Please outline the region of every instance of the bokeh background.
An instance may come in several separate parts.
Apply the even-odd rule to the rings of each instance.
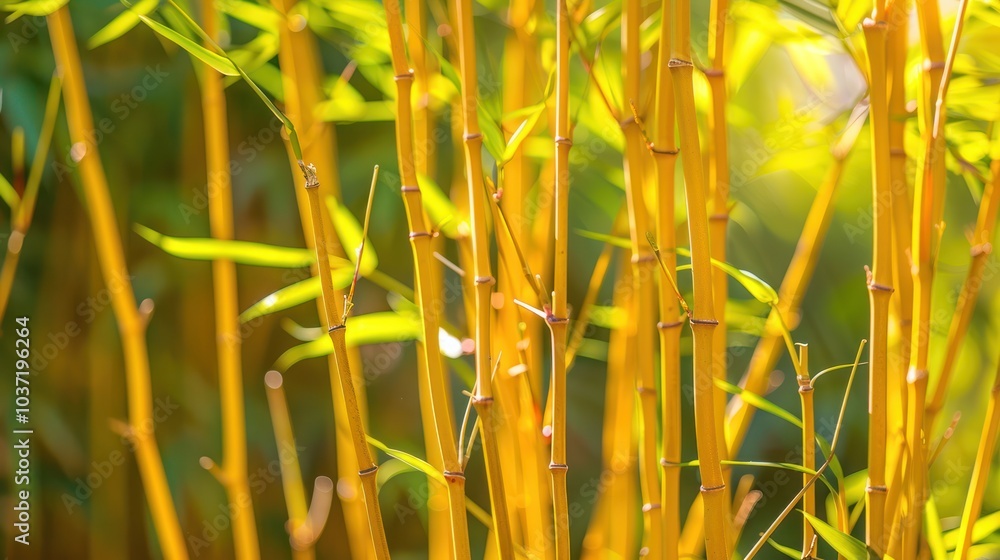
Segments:
[[[135,462],[109,421],[125,418],[125,382],[117,327],[96,265],[94,247],[76,173],[52,162],[68,162],[70,143],[61,111],[32,227],[26,241],[0,343],[3,430],[0,436],[0,531],[10,558],[158,558]],[[197,462],[201,456],[219,457],[221,442],[210,263],[173,258],[132,232],[136,222],[175,237],[208,237],[205,154],[196,72],[189,56],[141,25],[105,45],[90,50],[84,42],[124,9],[112,0],[73,0],[70,4],[95,120],[110,119],[114,129],[98,138],[138,299],[151,297],[156,306],[148,334],[154,396],[166,413],[155,429],[185,534],[199,535],[227,501],[222,488]],[[742,0],[732,3],[729,119],[733,205],[728,260],[778,287],[816,190],[831,163],[830,148],[866,95],[862,76],[838,39],[791,4]],[[385,172],[375,195],[370,237],[382,273],[412,287],[412,265],[401,198],[391,179],[396,169],[391,103],[377,77],[390,70],[384,34],[363,31],[384,24],[380,3],[368,0],[306,0],[334,107],[356,103],[354,92],[370,103],[360,112],[329,110],[339,147],[335,156],[345,205],[358,217],[363,216],[373,164]],[[932,365],[940,362],[944,338],[970,257],[966,232],[973,225],[988,161],[990,122],[1000,116],[1000,61],[992,47],[1000,37],[998,4],[975,1],[958,62],[949,129],[949,183],[934,298]],[[836,209],[802,313],[795,340],[809,343],[814,370],[851,361],[869,328],[864,266],[871,262],[870,154],[867,127],[860,134],[835,199]],[[236,81],[227,90],[231,158],[241,169],[232,175],[237,239],[303,247],[287,152],[268,111],[246,85]],[[954,411],[964,416],[933,468],[933,491],[945,528],[956,526],[966,492],[1000,340],[997,318],[1000,261],[989,255],[980,298],[935,441]],[[574,57],[571,86],[574,133],[570,229],[608,233],[624,199],[620,130],[606,111],[580,59]],[[45,19],[28,16],[0,25],[0,173],[12,178],[10,141],[17,127],[24,130],[29,161],[37,141],[54,63]],[[573,549],[579,552],[601,476],[601,451],[608,329],[596,325],[569,375],[569,492],[584,512],[572,522]],[[394,447],[425,457],[417,404],[416,355],[412,343],[363,346],[371,434]],[[11,544],[11,458],[13,317],[31,317],[33,352],[33,545],[26,552]],[[281,327],[283,319],[318,326],[315,306],[306,304],[245,325],[243,350],[251,474],[278,460],[262,377],[296,340]],[[325,360],[311,358],[286,371],[286,387],[305,480],[336,473],[332,404]],[[424,477],[410,472],[387,481],[380,496],[390,547],[397,559],[425,557]],[[487,105],[498,101],[504,77],[505,3],[491,0],[475,3],[480,82]],[[747,364],[767,310],[733,281],[730,287],[730,381],[737,382]],[[253,499],[264,558],[290,558],[284,523],[287,517],[280,482],[272,478]],[[757,414],[740,458],[776,461],[796,459],[799,432],[774,416]],[[863,368],[852,393],[838,454],[848,474],[865,468],[867,371]],[[736,467],[735,473],[754,473],[763,497],[750,517],[745,536],[762,532],[797,490],[797,483],[775,483],[775,471]],[[436,100],[441,142],[433,146],[436,180],[446,190],[462,182],[447,92]],[[240,307],[248,306],[309,272],[242,266],[238,277]],[[603,243],[575,234],[570,240],[570,301],[578,309]],[[598,82],[621,102],[618,28],[612,25],[593,70]],[[817,390],[817,428],[830,437],[847,378],[844,372],[827,376]],[[348,558],[343,520],[337,502],[317,549],[320,558]],[[788,357],[777,365],[769,398],[792,411],[799,403]],[[262,40],[251,75],[279,95],[274,45]],[[390,309],[386,290],[364,279],[358,286],[355,314]],[[469,498],[488,505],[481,453],[475,454],[467,471]],[[230,47],[259,40],[260,30],[228,16]],[[696,3],[693,24],[696,57],[704,62],[707,4]],[[226,527],[198,557],[232,558],[232,536]],[[624,252],[619,249],[597,303],[609,307]],[[684,458],[695,458],[691,401],[685,398]],[[441,50],[449,25],[432,12],[431,48]],[[455,410],[464,410],[468,387],[457,373],[451,377]],[[993,476],[983,514],[1000,509],[1000,479]],[[117,453],[125,458],[95,485],[84,482]],[[482,555],[487,532],[470,520],[474,556]],[[800,523],[794,518],[777,532],[777,541],[796,542]],[[539,36],[550,38],[553,7],[547,3],[539,20]],[[684,332],[684,386],[690,386],[690,334]],[[463,310],[457,303],[447,313],[458,329],[467,329]],[[697,492],[696,472],[684,474],[685,501]],[[942,1],[945,30],[950,34],[954,4]],[[67,500],[83,483],[93,487],[78,504]],[[4,247],[10,227],[10,212],[0,212]],[[653,31],[658,3],[644,1]],[[643,90],[651,92],[653,72],[645,72]],[[706,87],[701,79],[696,84],[703,110]],[[346,80],[353,93],[336,89],[337,79]],[[549,38],[538,56],[552,58]],[[591,9],[614,10],[617,3],[599,3]],[[681,273],[681,289],[690,290],[689,278]],[[544,146],[545,120],[536,133]],[[917,72],[915,51],[908,66]]]

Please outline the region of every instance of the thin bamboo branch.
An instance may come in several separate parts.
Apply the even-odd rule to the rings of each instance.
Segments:
[[[799,365],[797,379],[801,405],[802,419],[802,439],[803,455],[802,464],[804,468],[811,471],[815,471],[815,418],[813,400],[813,385],[810,379],[808,356],[808,345],[799,344],[799,354],[798,361]],[[814,516],[816,505],[815,488],[809,484],[810,475],[803,473],[803,488],[805,492],[802,498],[802,508],[804,512]],[[803,533],[802,558],[810,558],[815,547],[814,538],[815,534],[812,525],[807,520],[803,518]]]
[[[254,560],[260,557],[258,539],[247,470],[246,418],[243,391],[240,323],[235,262],[218,258],[212,261],[219,385],[221,404],[223,449],[222,462],[226,495],[233,508],[234,553],[238,559]],[[222,76],[210,68],[202,68],[200,84],[206,151],[206,172],[212,187],[208,191],[210,229],[213,239],[233,240],[234,234],[227,109]],[[211,3],[204,3],[202,12],[203,28],[209,37],[216,41],[218,30],[216,7]]]
[[[346,322],[342,321],[338,302],[333,287],[329,255],[326,243],[324,217],[322,211],[323,205],[320,199],[319,183],[313,165],[300,164],[304,174],[313,231],[313,238],[322,289],[322,299],[329,336],[333,346],[336,368],[331,374],[331,384],[339,387],[344,399],[344,406],[357,462],[371,539],[377,558],[388,559],[389,554],[379,506],[376,479],[378,467],[373,460],[368,446],[346,346]]]
[[[111,291],[111,303],[118,325],[125,358],[129,429],[128,434],[134,446],[140,475],[149,505],[151,515],[164,557],[170,560],[187,559],[187,552],[154,434],[151,379],[145,333],[152,302],[142,310],[136,305],[107,182],[97,146],[88,140],[94,127],[79,55],[67,7],[63,6],[47,17],[53,49],[62,82],[71,141],[86,148],[77,162],[103,278],[106,284],[116,283],[121,288]]]
[[[481,152],[483,139],[478,123],[477,106],[477,80],[475,42],[471,0],[456,0],[455,15],[460,47],[459,52],[461,83],[461,109],[464,137],[467,188],[472,230],[473,282],[475,286],[475,353],[477,388],[474,404],[482,425],[482,435],[494,524],[495,540],[501,560],[513,560],[513,543],[497,441],[491,372],[491,291],[496,279],[492,276],[489,251],[490,247],[486,224],[486,205]]]

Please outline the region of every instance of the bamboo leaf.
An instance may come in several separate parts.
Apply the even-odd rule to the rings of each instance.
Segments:
[[[482,104],[477,104],[477,110],[478,120],[483,137],[485,147],[494,160],[498,162],[501,161],[501,157],[505,150],[506,145],[499,125],[493,118]]]
[[[397,459],[392,458],[380,464],[377,472],[376,485],[379,493],[387,482],[399,475],[411,472],[415,472],[419,473],[422,472],[412,466]]]
[[[466,222],[466,217],[462,215],[454,204],[437,183],[431,178],[421,174],[418,178],[424,206],[433,226],[447,237],[454,239],[459,237],[461,233],[460,223]]]
[[[989,536],[1000,532],[1000,510],[991,514],[981,517],[973,526],[972,544],[976,544]],[[954,550],[957,546],[959,537],[961,539],[960,528],[956,528],[945,533],[942,539],[947,550]]]
[[[362,225],[353,215],[347,207],[339,203],[336,197],[327,197],[327,203],[336,233],[348,257],[352,263],[356,263],[358,251],[361,247],[364,233]],[[378,258],[374,248],[369,239],[364,239],[365,249],[361,257],[360,274],[364,276],[369,274],[377,268]]]
[[[805,519],[812,525],[816,532],[823,540],[827,542],[839,553],[849,560],[866,560],[870,558],[868,549],[865,544],[851,536],[842,532],[823,521],[810,514],[800,510]]]
[[[241,264],[281,268],[296,268],[308,266],[315,260],[313,252],[305,248],[284,247],[251,242],[220,240],[209,238],[180,238],[167,236],[136,223],[133,228],[140,236],[169,254],[177,257],[194,260],[209,260],[226,259]]]
[[[158,7],[159,0],[140,0],[134,4],[126,6],[126,10],[119,14],[89,39],[87,43],[88,48],[93,49],[112,41],[120,37],[135,27],[140,21],[139,16],[146,16]]]
[[[603,242],[613,246],[627,249],[631,249],[631,243],[629,239],[600,233],[576,229],[575,232],[582,237]]]
[[[20,199],[15,190],[8,180],[0,173],[0,198],[13,210],[18,206]]]
[[[158,22],[143,15],[138,15],[140,20],[156,32],[181,47],[192,55],[221,73],[228,76],[236,76],[241,75],[235,64],[227,58],[210,51],[189,38]]]
[[[268,5],[242,0],[215,0],[216,7],[222,12],[232,17],[259,29],[272,34],[278,34],[278,25],[283,21],[278,12]]]
[[[6,23],[10,23],[23,15],[42,16],[46,16],[54,12],[69,2],[67,0],[30,0],[26,1],[1,5],[2,10],[14,12],[4,20]]]
[[[368,314],[355,316],[349,319],[346,334],[347,346],[354,347],[365,345],[418,340],[421,335],[421,323],[418,317],[389,312],[377,312]],[[275,370],[286,371],[293,365],[306,359],[329,355],[333,350],[332,341],[325,334],[312,341],[292,347],[284,352],[275,363]]]
[[[926,536],[932,560],[947,560],[947,554],[942,536],[942,528],[941,523],[933,493],[931,493],[926,501],[924,510],[926,527],[924,533]]]
[[[788,422],[802,429],[802,421],[792,413],[782,408],[761,396],[731,384],[724,380],[720,379],[715,379],[715,384],[727,392],[740,397],[744,401],[758,409],[767,412]]]
[[[524,119],[520,125],[511,136],[498,161],[498,167],[502,167],[513,158],[521,144],[531,133],[545,109],[545,103],[543,102],[535,106],[531,113]]]
[[[712,264],[717,268],[725,272],[735,279],[754,297],[760,302],[772,305],[778,303],[778,294],[773,288],[761,279],[749,271],[738,269],[727,263],[712,259]]]
[[[767,543],[780,552],[796,560],[799,560],[801,557],[801,552],[795,549],[779,544],[772,539],[767,539]]]
[[[241,322],[247,322],[256,318],[275,313],[319,298],[321,294],[321,284],[318,276],[314,276],[282,288],[266,296],[252,305],[240,315]],[[353,270],[348,266],[341,266],[333,270],[333,284],[335,289],[343,289],[349,286],[353,277]]]
[[[384,453],[427,475],[427,476],[440,483],[446,485],[447,483],[443,475],[427,462],[411,454],[400,450],[390,448],[370,435],[366,435],[366,438],[369,443],[380,450]]]

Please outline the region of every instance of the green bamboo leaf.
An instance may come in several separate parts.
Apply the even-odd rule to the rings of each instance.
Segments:
[[[422,330],[419,318],[392,312],[377,312],[351,317],[347,323],[346,340],[349,347],[383,343],[412,341],[420,338]],[[275,363],[275,370],[286,371],[293,365],[306,359],[329,355],[333,350],[332,341],[325,334],[312,341],[292,347],[284,352]]]
[[[16,191],[7,179],[0,173],[0,197],[12,210],[16,208],[20,202],[20,198],[17,194]]]
[[[610,235],[578,229],[574,232],[582,237],[603,242],[610,245],[626,249],[631,249],[631,243],[629,239]]]
[[[421,471],[395,458],[391,458],[379,465],[376,480],[377,491],[380,493],[385,484],[397,476],[411,472],[415,472],[420,473]]]
[[[467,222],[467,218],[460,213],[455,205],[436,182],[430,177],[423,175],[418,175],[418,181],[420,186],[423,204],[432,223],[433,227],[449,238],[456,239],[461,235],[461,224]]]
[[[483,136],[484,144],[488,152],[493,158],[497,162],[501,161],[501,157],[505,151],[506,145],[500,126],[493,118],[481,102],[477,107],[477,113],[479,125]]]
[[[801,465],[793,463],[758,461],[721,460],[721,464],[731,466],[738,466],[764,468],[772,468],[788,470],[812,476],[816,475],[817,471],[804,467]],[[837,490],[830,482],[824,473],[818,477],[819,481],[825,485],[831,494],[836,494]],[[696,459],[691,461],[680,463],[676,466],[685,467],[690,467],[699,466],[700,461]]]
[[[275,313],[311,301],[315,300],[321,296],[321,284],[317,275],[280,289],[266,296],[252,305],[240,315],[241,322],[247,322],[256,318]],[[349,286],[353,277],[353,269],[347,265],[333,269],[333,284],[335,289],[343,289]]]
[[[181,47],[192,55],[221,73],[228,76],[236,76],[241,75],[235,64],[229,59],[208,50],[189,38],[162,24],[143,15],[138,15],[139,19],[160,35]]]
[[[87,43],[88,48],[93,49],[112,41],[120,37],[135,27],[140,21],[139,16],[146,16],[158,7],[159,0],[140,0],[130,6],[126,6],[126,10],[119,14],[114,18],[109,23],[90,38]]]
[[[282,17],[271,6],[243,0],[215,0],[215,6],[223,13],[263,31],[277,35]]]
[[[194,260],[207,260],[226,259],[241,264],[281,268],[296,268],[308,266],[315,261],[314,252],[304,248],[284,247],[251,242],[219,240],[210,238],[177,238],[164,235],[140,224],[136,224],[132,227],[140,236],[169,254],[177,257]]]
[[[773,288],[761,279],[749,271],[738,269],[727,263],[712,259],[712,264],[717,268],[724,271],[739,282],[753,296],[759,301],[771,305],[778,304],[778,294]]]
[[[362,245],[363,227],[346,206],[342,205],[335,197],[327,197],[327,203],[336,233],[348,257],[352,263],[356,262],[358,251]],[[362,257],[359,271],[362,276],[368,275],[378,267],[378,257],[369,239],[364,239],[365,246]]]
[[[942,535],[942,531],[941,520],[937,510],[936,502],[932,492],[928,497],[924,509],[926,526],[924,531],[933,560],[947,560],[947,554]]]
[[[1000,532],[1000,510],[991,514],[981,517],[973,526],[972,544],[976,544],[989,536]],[[945,533],[942,539],[947,550],[952,550],[956,549],[958,543],[958,539],[961,538],[960,528],[956,528]]]
[[[30,0],[26,1],[1,5],[2,10],[14,12],[5,19],[5,23],[10,23],[23,15],[42,16],[46,16],[56,11],[69,2],[67,0]]]
[[[399,450],[390,448],[370,435],[366,435],[367,442],[391,457],[396,459],[425,474],[430,478],[444,485],[448,485],[442,473],[425,461],[409,453]]]
[[[502,167],[513,158],[518,149],[523,142],[531,133],[545,109],[546,105],[542,102],[535,106],[531,113],[524,119],[520,125],[511,136],[498,161],[498,167]]]
[[[849,560],[867,560],[874,557],[869,555],[869,552],[865,544],[851,536],[842,532],[812,515],[800,510],[805,519],[811,524],[820,538],[827,542],[840,554]]]
[[[800,560],[802,556],[800,551],[783,545],[781,545],[772,539],[767,539],[767,543],[780,552],[796,560]]]

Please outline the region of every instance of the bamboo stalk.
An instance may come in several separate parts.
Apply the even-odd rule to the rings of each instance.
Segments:
[[[455,558],[469,558],[469,543],[464,494],[465,480],[454,435],[454,420],[446,389],[446,375],[442,366],[438,345],[440,323],[437,313],[442,304],[435,294],[432,268],[435,262],[432,256],[431,245],[432,236],[425,222],[422,198],[417,179],[413,148],[411,102],[410,93],[414,75],[407,65],[400,10],[398,0],[387,0],[384,4],[388,24],[397,91],[396,108],[397,112],[396,127],[397,154],[401,176],[401,187],[410,231],[409,238],[414,261],[416,293],[422,321],[422,347],[423,371],[433,413],[434,425],[426,427],[437,432],[437,445],[443,461],[443,474],[448,481],[448,493],[452,548]]]
[[[569,17],[565,0],[557,0],[557,34],[556,122],[554,138],[554,191],[555,199],[554,220],[555,236],[552,308],[546,319],[551,333],[552,371],[550,383],[552,387],[552,440],[550,460],[551,486],[555,527],[555,559],[568,560],[570,556],[570,523],[566,482],[567,470],[566,441],[566,357],[568,314],[567,297],[568,249],[569,151],[572,143],[569,119]]]
[[[945,101],[968,1],[964,0],[959,5],[954,32],[935,101],[932,125],[924,134],[925,149],[919,162],[913,214],[914,226],[912,244],[914,254],[912,268],[914,284],[913,316],[916,322],[915,335],[911,337],[910,363],[907,375],[908,394],[907,439],[909,454],[909,478],[906,516],[902,536],[902,553],[904,557],[916,555],[922,530],[923,506],[926,499],[927,473],[926,461],[925,404],[927,386],[933,270],[935,259],[933,244],[944,193],[943,173],[939,173],[936,166],[943,166],[944,146]]]
[[[686,204],[694,281],[692,313],[690,320],[694,338],[694,391],[696,426],[696,438],[702,483],[701,494],[704,504],[705,541],[708,559],[729,559],[728,506],[725,502],[725,483],[722,472],[718,440],[723,434],[718,433],[715,415],[724,411],[715,411],[713,371],[713,332],[717,325],[713,292],[710,236],[707,212],[706,194],[694,101],[690,37],[690,6],[688,0],[676,0],[674,16],[675,37],[673,58],[669,62],[675,95],[675,107],[679,128],[680,148],[684,156],[682,161],[685,180]]]
[[[86,204],[89,214],[103,278],[106,284],[117,282],[121,288],[111,291],[111,303],[119,328],[125,358],[129,431],[151,515],[164,557],[170,560],[187,558],[187,552],[152,427],[156,424],[153,419],[151,379],[145,333],[152,306],[148,299],[141,308],[136,306],[134,293],[128,275],[124,253],[106,178],[97,147],[87,140],[94,127],[75,38],[67,8],[63,6],[47,17],[52,44],[63,85],[67,118],[72,142],[86,148],[78,162]]]
[[[377,558],[388,559],[389,554],[379,506],[376,479],[378,467],[373,460],[367,442],[347,351],[346,340],[346,317],[341,315],[338,302],[332,287],[332,275],[326,242],[324,218],[322,212],[323,205],[320,199],[319,183],[313,166],[302,164],[311,215],[313,238],[322,289],[322,300],[329,334],[337,367],[331,374],[331,383],[339,387],[344,399],[344,406],[357,462],[371,539]]]
[[[710,7],[708,44],[711,66],[705,72],[709,87],[711,102],[707,123],[711,147],[708,151],[708,188],[712,206],[709,222],[711,237],[711,257],[720,262],[727,262],[726,242],[727,238],[729,183],[728,138],[726,112],[727,97],[725,73],[725,53],[728,0],[712,0]],[[716,316],[719,323],[713,334],[713,374],[716,380],[727,381],[728,346],[727,341],[728,330],[724,311]],[[728,296],[728,276],[720,268],[713,271],[713,292],[715,302],[724,309]],[[714,388],[717,429],[718,434],[724,434],[725,416],[722,412],[726,409],[727,393],[717,384]],[[719,437],[719,457],[724,461],[730,458],[724,437]],[[731,476],[731,468],[723,466],[723,478],[728,483]],[[727,486],[726,501],[731,502],[730,493]]]
[[[216,334],[218,349],[219,388],[221,400],[223,451],[221,468],[224,476],[220,478],[233,511],[234,554],[239,559],[253,560],[260,557],[258,539],[247,470],[246,418],[243,391],[240,324],[235,262],[218,258],[212,262]],[[210,229],[213,239],[233,240],[234,233],[227,116],[227,109],[222,76],[212,69],[204,69],[201,76],[201,99],[205,136],[207,176],[212,187],[208,191]],[[215,41],[218,35],[217,13],[214,4],[204,3],[202,13],[204,31]]]
[[[656,90],[656,124],[651,149],[656,167],[657,187],[657,242],[665,272],[671,278],[659,280],[659,321],[657,325],[660,346],[662,457],[661,503],[664,550],[663,557],[667,560],[677,560],[679,552],[680,526],[680,470],[676,465],[681,462],[681,437],[682,432],[681,403],[682,387],[680,367],[680,337],[683,321],[672,285],[676,283],[675,169],[678,152],[675,139],[674,96],[669,66],[672,41],[671,0],[662,2]]]
[[[1000,364],[998,364],[994,384],[991,390],[989,402],[986,414],[986,428],[980,439],[967,498],[965,503],[959,532],[960,540],[954,556],[957,560],[965,560],[968,556],[970,547],[972,543],[973,530],[980,513],[997,442],[997,435],[1000,430]]]
[[[660,558],[664,547],[662,529],[657,442],[657,398],[654,371],[655,310],[653,306],[640,304],[633,307],[635,313],[630,321],[630,331],[635,338],[637,363],[635,379],[640,408],[640,454],[639,461],[644,520],[643,549],[649,558]],[[628,205],[633,275],[637,299],[641,302],[655,302],[655,258],[645,238],[648,228],[648,218],[643,186],[642,163],[644,159],[642,133],[635,118],[622,121],[626,147],[624,162],[627,206]],[[630,105],[640,102],[640,53],[639,31],[642,15],[639,0],[627,0],[624,4],[622,42],[624,62],[624,105],[621,109],[623,116],[631,113]]]
[[[283,386],[283,377],[278,371],[269,371],[265,376],[266,395],[273,429],[279,455],[283,458],[280,462],[281,481],[288,513],[288,524],[287,529],[292,547],[293,559],[298,560],[310,560],[316,557],[311,543],[303,548],[296,543],[307,543],[314,540],[308,521],[308,508],[295,440]],[[284,450],[288,450],[288,461],[283,454]]]
[[[1000,150],[1000,143],[995,142],[991,164],[991,178],[985,185],[978,212],[976,224],[973,232],[971,252],[972,259],[959,295],[946,340],[946,349],[937,383],[932,397],[927,406],[926,430],[928,434],[932,433],[935,422],[943,406],[952,374],[981,289],[983,272],[987,260],[992,251],[992,244],[1000,201]]]
[[[893,290],[891,264],[892,251],[891,226],[888,209],[891,198],[888,97],[886,85],[886,35],[888,26],[885,21],[868,19],[864,23],[869,69],[870,125],[873,149],[872,153],[873,181],[873,264],[868,276],[870,311],[869,385],[869,415],[868,482],[866,490],[866,543],[880,554],[886,549],[884,516],[886,489],[886,425],[888,333],[889,300]]]
[[[802,464],[805,469],[815,472],[816,448],[813,395],[813,386],[810,379],[808,356],[808,344],[798,344],[799,349],[797,382],[801,405],[802,419],[802,440],[803,455]],[[811,475],[803,474],[803,486],[805,492],[802,498],[802,508],[804,512],[814,516],[816,507],[815,486],[808,483]],[[814,541],[814,530],[809,520],[803,519],[803,531],[802,558],[810,558],[815,550]]]
[[[502,560],[513,559],[513,543],[498,449],[491,373],[491,291],[496,278],[492,277],[485,215],[486,207],[481,152],[483,140],[477,118],[477,77],[471,0],[456,0],[455,15],[460,45],[461,105],[463,119],[467,186],[471,220],[474,282],[475,286],[475,353],[477,388],[474,404],[482,425],[481,433],[486,461],[490,499],[493,513],[495,537],[499,556]]]

